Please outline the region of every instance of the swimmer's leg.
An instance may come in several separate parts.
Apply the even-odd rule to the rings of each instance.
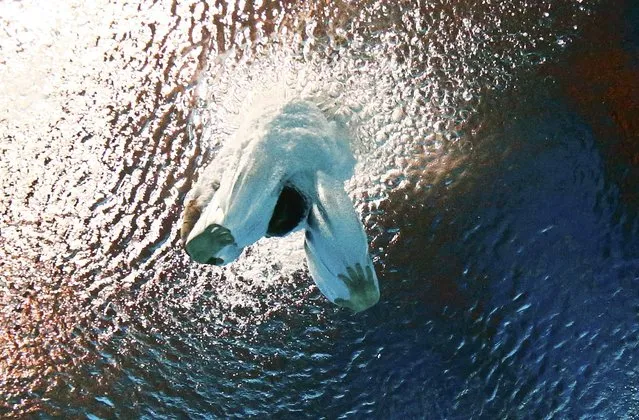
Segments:
[[[284,172],[279,162],[252,152],[244,157],[232,176],[223,179],[219,189],[204,210],[187,238],[186,249],[191,258],[199,262],[220,265],[229,263],[239,256],[243,248],[255,242],[266,234],[270,219],[283,186]]]
[[[378,282],[368,250],[367,239],[360,221],[350,199],[344,190],[343,183],[319,171],[316,184],[316,197],[309,214],[306,234],[305,247],[309,270],[320,291],[331,301],[341,306],[349,308],[356,312],[364,310],[375,304],[379,299],[379,289]]]

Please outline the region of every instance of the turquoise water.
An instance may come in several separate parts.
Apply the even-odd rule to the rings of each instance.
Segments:
[[[0,207],[0,414],[13,417],[168,418],[282,417],[372,418],[630,418],[637,417],[639,301],[637,87],[637,7],[631,2],[526,3],[364,2],[334,5],[265,2],[261,5],[147,1],[136,5],[107,0],[92,3],[8,1],[0,4],[0,93],[0,169],[3,179]],[[306,272],[301,235],[263,241],[246,250],[236,263],[220,268],[193,264],[183,250],[178,236],[185,197],[260,96],[314,94],[352,130],[357,166],[346,188],[365,227],[381,289],[380,303],[358,315],[327,302]]]

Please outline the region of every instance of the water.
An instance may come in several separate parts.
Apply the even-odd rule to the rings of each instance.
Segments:
[[[0,205],[0,412],[3,416],[126,417],[255,417],[632,418],[638,415],[639,227],[637,8],[635,2],[487,2],[481,5],[459,2],[364,2],[336,5],[265,2],[261,5],[153,2],[129,3],[103,0],[94,3],[15,1],[0,2],[0,139],[2,186]],[[301,236],[261,242],[224,269],[193,264],[183,252],[178,235],[185,196],[237,127],[246,109],[263,94],[316,96],[354,132],[357,166],[347,188],[366,227],[382,294],[378,305],[356,316],[331,304],[318,292],[305,269]]]

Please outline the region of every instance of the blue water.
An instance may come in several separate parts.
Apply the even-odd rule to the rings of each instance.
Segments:
[[[514,417],[611,418],[639,416],[637,398],[639,366],[637,359],[639,321],[637,220],[620,223],[627,213],[616,186],[609,181],[590,126],[550,87],[539,81],[532,90],[516,92],[516,102],[494,109],[503,119],[503,124],[485,135],[484,144],[463,170],[473,175],[434,187],[435,191],[394,210],[404,215],[397,228],[411,231],[410,240],[399,242],[388,252],[408,256],[397,261],[391,255],[379,257],[383,264],[382,302],[356,317],[333,307],[320,312],[314,305],[325,306],[316,290],[298,307],[277,314],[256,328],[250,336],[207,337],[197,333],[207,325],[195,325],[188,312],[172,314],[175,324],[145,328],[133,324],[107,347],[116,354],[120,342],[132,342],[125,358],[111,353],[99,366],[98,375],[118,401],[114,408],[104,396],[85,403],[101,416],[141,414],[150,418],[167,416],[214,417],[349,417],[509,418]]]
[[[110,114],[105,134],[91,109],[108,109],[99,91],[80,94],[64,84],[65,114],[51,126],[23,123],[12,113],[0,130],[4,197],[0,202],[0,415],[13,417],[150,418],[639,418],[639,181],[633,153],[639,156],[639,140],[623,127],[637,127],[639,116],[624,111],[638,109],[637,88],[620,83],[627,93],[619,103],[605,86],[639,72],[639,5],[619,1],[618,21],[597,7],[583,18],[557,13],[544,20],[542,12],[553,9],[543,2],[512,20],[502,15],[505,46],[520,45],[520,29],[540,17],[535,36],[576,26],[569,46],[534,53],[548,55],[547,63],[478,78],[484,84],[467,120],[459,124],[459,144],[423,140],[424,155],[441,146],[445,160],[420,160],[402,150],[379,161],[406,160],[404,173],[388,182],[381,201],[355,191],[382,291],[379,304],[356,315],[325,300],[302,265],[290,275],[278,267],[285,254],[264,260],[256,247],[234,269],[203,268],[190,262],[180,246],[178,229],[185,196],[203,163],[212,157],[199,126],[187,117],[196,103],[196,75],[164,93],[161,88],[182,79],[168,75],[182,56],[173,53],[167,38],[209,28],[180,18],[148,57],[133,28],[109,47],[116,63],[132,44],[146,63],[128,74],[144,74],[144,79],[128,105]],[[579,59],[597,51],[624,51],[624,66],[586,80]],[[105,60],[95,78],[81,79],[78,89],[124,82]],[[499,69],[519,65],[508,47],[477,41],[487,51],[500,50]],[[151,34],[162,39],[164,25],[144,9],[127,14],[157,21]],[[167,16],[206,15],[201,4],[185,11],[165,6]],[[400,131],[420,124],[418,111],[410,123],[384,126]],[[381,15],[383,21],[402,18],[401,8]],[[447,48],[446,39],[431,42],[438,53]],[[593,90],[573,91],[583,78]],[[76,109],[89,96],[97,102]],[[217,104],[216,114],[234,113]],[[438,22],[435,14],[423,17],[425,22]],[[419,60],[400,49],[399,57]],[[200,42],[191,34],[187,44]]]

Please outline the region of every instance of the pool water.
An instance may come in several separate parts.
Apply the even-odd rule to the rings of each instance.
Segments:
[[[40,2],[24,0],[0,3],[0,175],[0,413],[3,417],[174,418],[280,417],[287,418],[635,418],[639,413],[639,7],[634,1],[477,2],[243,2],[95,1]],[[281,99],[312,96],[351,130],[357,166],[346,188],[365,227],[381,289],[380,303],[358,315],[327,302],[307,274],[301,234],[263,240],[246,250],[237,262],[221,268],[192,263],[181,246],[179,229],[186,196],[239,127],[243,117],[265,97]]]

